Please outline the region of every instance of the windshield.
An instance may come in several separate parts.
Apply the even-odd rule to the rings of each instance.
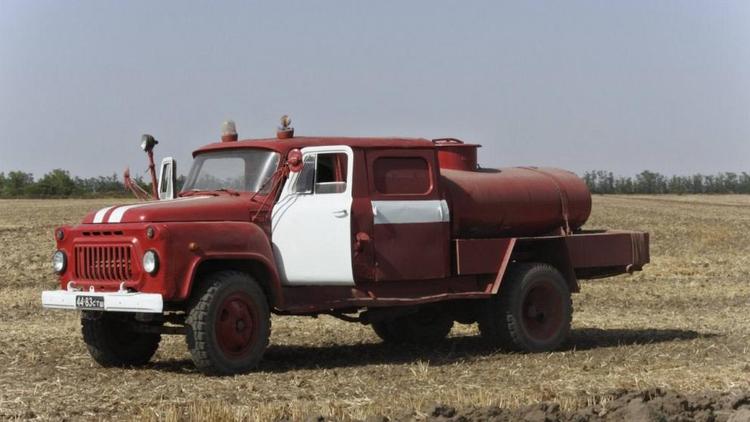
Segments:
[[[205,190],[209,191],[225,189],[250,192],[257,192],[263,188],[264,193],[271,186],[264,186],[277,168],[280,156],[277,152],[261,149],[242,149],[211,152],[199,154],[195,159],[181,192],[187,192],[197,190]]]

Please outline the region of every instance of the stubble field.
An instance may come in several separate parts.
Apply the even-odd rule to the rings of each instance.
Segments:
[[[60,223],[76,224],[86,211],[113,204],[111,200],[0,200],[0,419],[107,420],[301,419],[318,415],[347,420],[379,416],[421,419],[436,415],[436,402],[464,409],[487,405],[514,408],[542,401],[556,401],[564,412],[611,401],[615,390],[641,391],[656,388],[690,394],[716,391],[733,392],[750,390],[750,240],[750,196],[597,196],[588,228],[642,229],[651,232],[652,262],[642,273],[582,283],[581,293],[574,296],[573,337],[563,350],[544,354],[511,354],[486,348],[478,339],[475,326],[456,325],[449,339],[436,348],[383,346],[369,327],[326,318],[274,317],[271,345],[258,371],[237,377],[211,378],[195,372],[181,336],[166,336],[151,365],[140,369],[102,369],[90,359],[81,340],[78,316],[73,312],[41,310],[40,291],[57,286],[48,264],[54,245],[51,230]]]

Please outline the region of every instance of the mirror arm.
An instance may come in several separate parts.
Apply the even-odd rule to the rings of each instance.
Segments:
[[[281,187],[283,179],[288,176],[290,172],[289,166],[284,165],[275,171],[272,175],[270,180],[271,184],[271,188],[261,204],[250,220],[254,223],[259,215],[264,209],[268,202],[269,198],[273,197],[277,197],[278,191]],[[262,189],[262,186],[258,191],[253,194],[250,199],[252,201]]]
[[[153,154],[152,150],[147,151],[149,163],[149,170],[152,182],[152,195],[153,199],[158,200],[159,198],[158,189],[157,185],[158,181],[155,170],[155,166]]]
[[[149,195],[144,189],[139,186],[137,182],[133,181],[130,176],[129,168],[126,168],[123,175],[124,183],[125,187],[131,191],[137,199],[145,201],[148,200]]]

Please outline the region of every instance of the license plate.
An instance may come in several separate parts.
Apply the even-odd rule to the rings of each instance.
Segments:
[[[76,309],[93,310],[104,310],[104,297],[100,296],[77,295],[75,301]]]

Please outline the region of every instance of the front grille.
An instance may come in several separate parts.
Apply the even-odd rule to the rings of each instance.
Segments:
[[[128,245],[123,246],[76,246],[74,250],[75,256],[75,276],[81,280],[122,281],[132,280],[132,247]]]

